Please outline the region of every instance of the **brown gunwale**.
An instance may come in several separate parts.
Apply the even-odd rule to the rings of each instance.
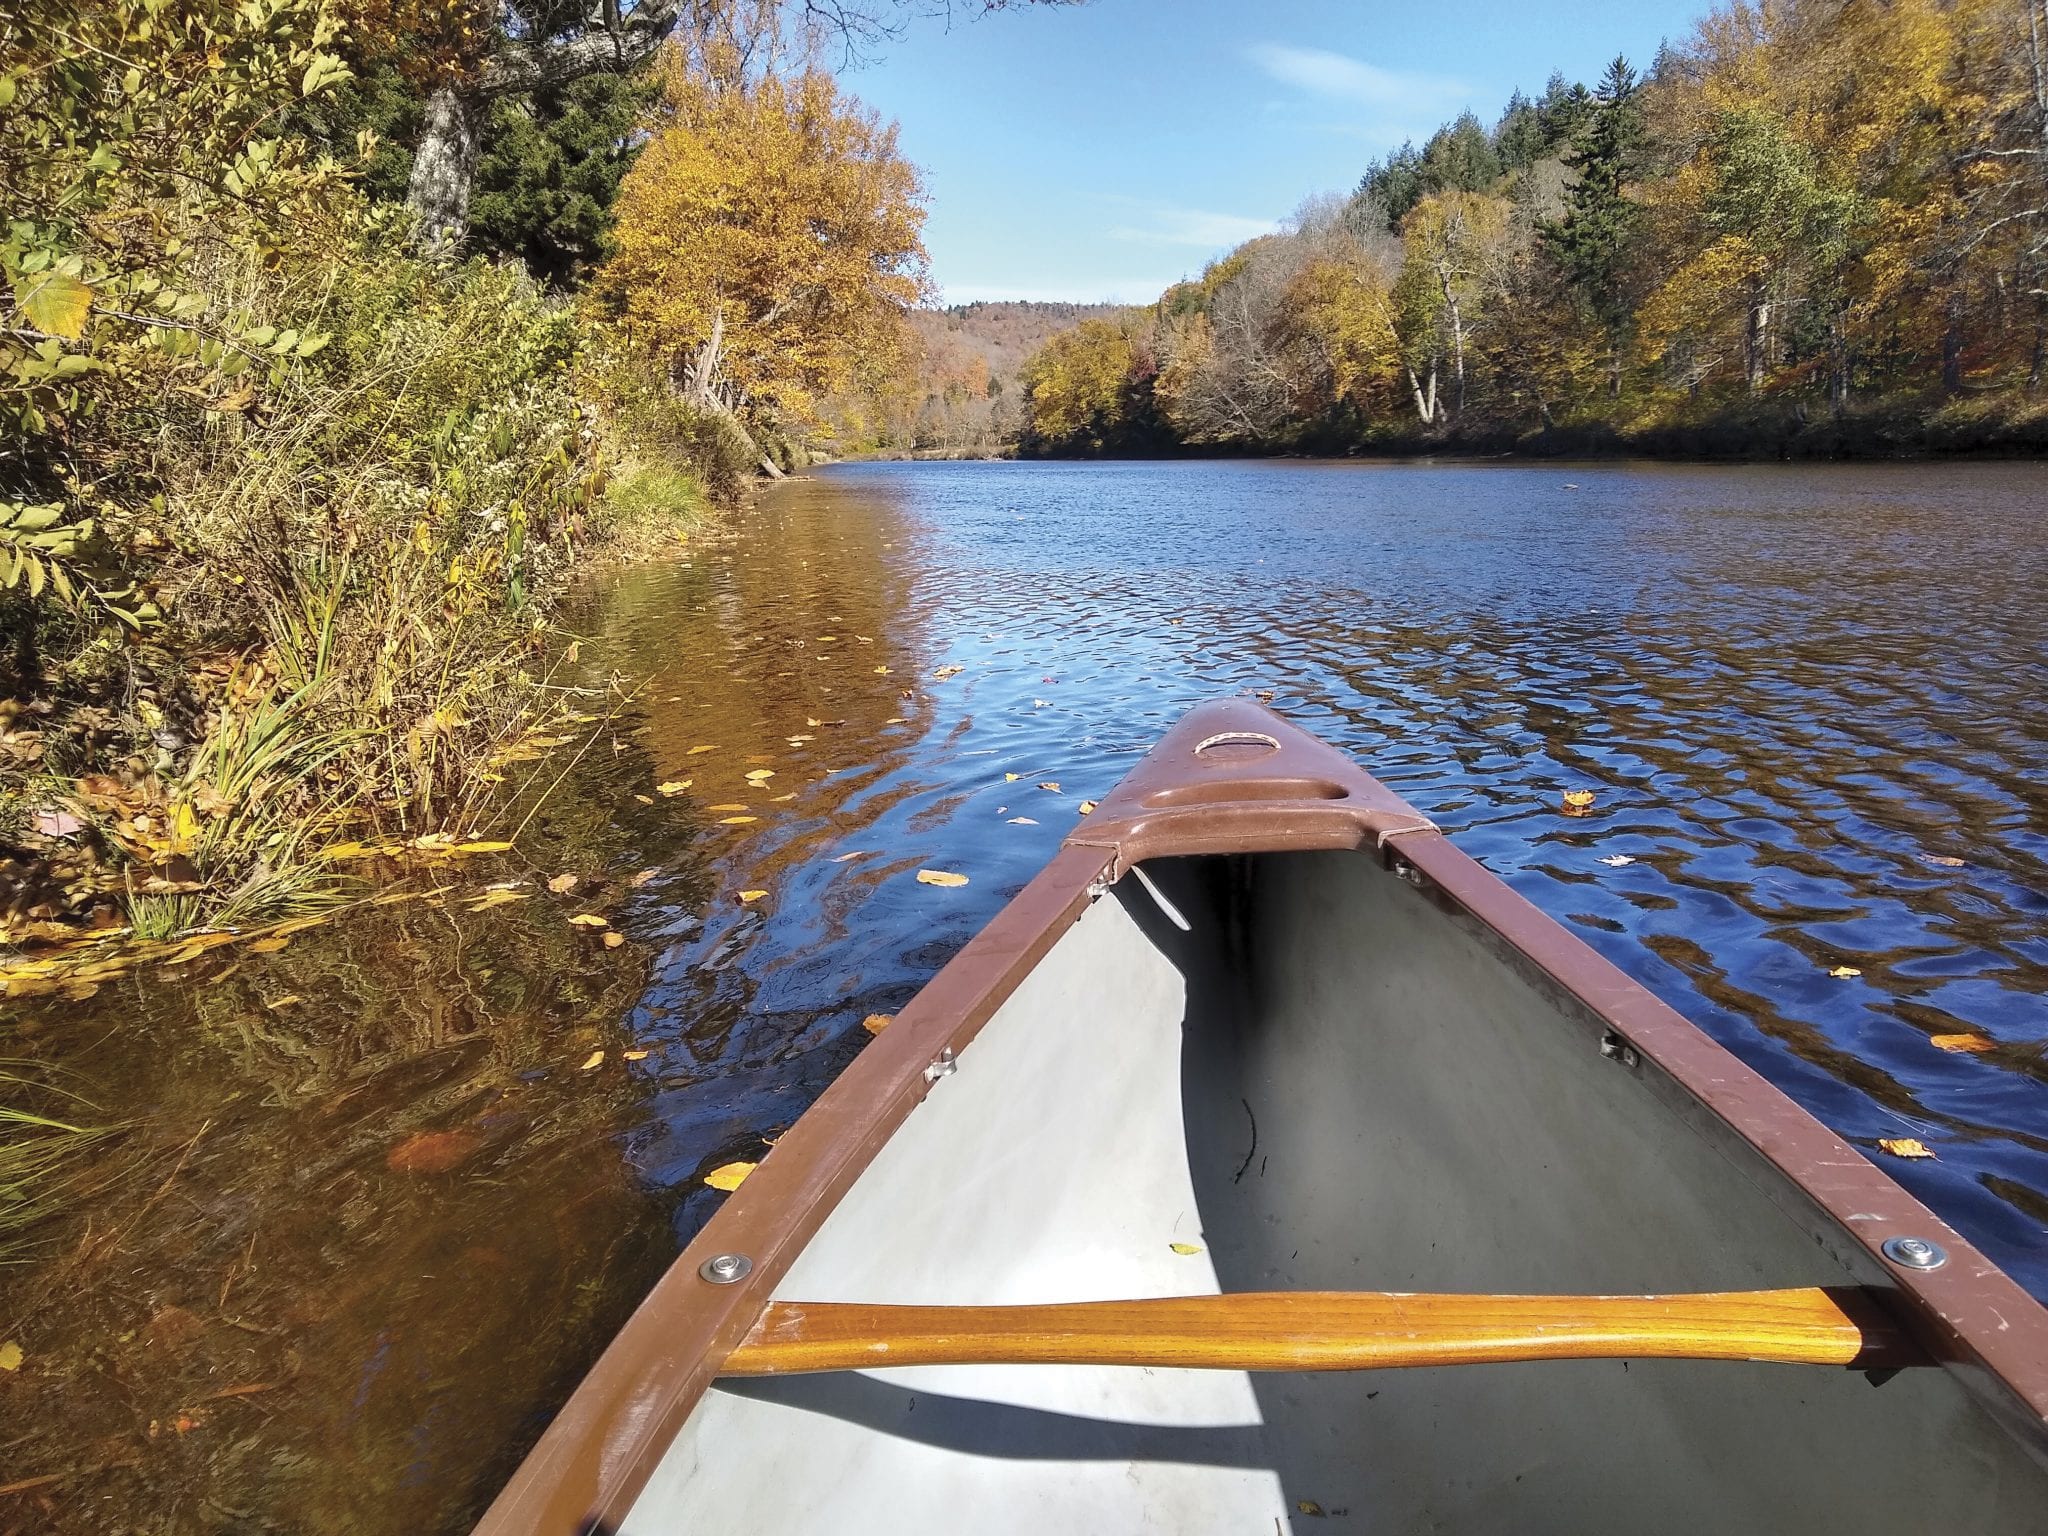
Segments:
[[[1601,1031],[1631,1046],[1650,1086],[1672,1098],[1702,1132],[1750,1149],[1786,1181],[1770,1192],[1865,1285],[1881,1287],[1900,1326],[2041,1458],[2048,1461],[2048,1310],[1904,1189],[1738,1059],[1484,869],[1343,753],[1247,699],[1224,699],[1192,709],[1102,802],[1052,859],[920,992],[820,1097],[690,1243],[601,1356],[481,1519],[478,1536],[560,1536],[615,1527],[626,1515],[694,1404],[763,1313],[788,1266],[882,1145],[929,1091],[924,1068],[946,1049],[961,1051],[1104,887],[1143,859],[1183,855],[1356,848],[1405,867],[1427,896]],[[1951,1255],[1941,1270],[1916,1272],[1885,1260],[1881,1245],[1895,1235],[1934,1239]],[[739,1284],[715,1286],[697,1274],[706,1258],[730,1251],[749,1255],[755,1267]],[[1272,745],[1200,754],[1199,745],[1249,734]],[[1312,786],[1314,798],[1290,798],[1296,785]]]

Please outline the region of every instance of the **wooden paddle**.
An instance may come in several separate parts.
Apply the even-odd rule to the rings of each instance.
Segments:
[[[1761,1361],[1881,1369],[1926,1361],[1870,1293],[1854,1287],[1653,1296],[1482,1295],[1316,1292],[1253,1293],[1043,1305],[953,1307],[773,1302],[721,1369],[727,1376],[760,1376],[894,1366],[975,1363],[1099,1364],[1244,1370],[1321,1371],[1559,1359],[1670,1358]]]

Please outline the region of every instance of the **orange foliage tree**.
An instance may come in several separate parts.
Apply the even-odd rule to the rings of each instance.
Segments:
[[[598,280],[630,346],[657,361],[683,396],[699,408],[765,425],[809,425],[820,395],[848,388],[901,347],[903,313],[926,292],[927,259],[921,241],[925,201],[919,173],[898,150],[896,128],[839,91],[831,75],[805,60],[790,67],[716,43],[705,50],[671,44],[661,61],[662,105],[652,138],[620,191],[615,255]]]

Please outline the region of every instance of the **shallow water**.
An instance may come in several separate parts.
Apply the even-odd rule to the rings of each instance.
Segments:
[[[580,870],[579,890],[472,914],[473,890],[336,923],[220,982],[151,983],[27,1020],[26,1038],[130,1128],[98,1227],[58,1224],[38,1265],[8,1278],[0,1328],[29,1358],[1,1387],[0,1482],[65,1473],[0,1505],[0,1529],[422,1531],[461,1529],[660,1267],[717,1202],[700,1175],[761,1150],[863,1045],[865,1015],[895,1010],[1046,858],[1076,818],[1189,703],[1247,689],[1356,754],[1489,866],[1872,1155],[2033,1289],[2048,1297],[2047,930],[2048,473],[2033,465],[1776,467],[966,463],[842,466],[768,493],[726,541],[608,579],[577,616],[586,664],[638,687],[638,716],[604,737],[520,844],[528,877]],[[564,919],[588,905],[631,940],[606,951]],[[1883,1158],[1877,1139],[1911,1137],[1936,1159]],[[1595,816],[1562,816],[1564,789],[1596,791]],[[1982,1034],[1989,1051],[1947,1053],[1931,1035]],[[960,890],[917,884],[920,866],[968,874]]]

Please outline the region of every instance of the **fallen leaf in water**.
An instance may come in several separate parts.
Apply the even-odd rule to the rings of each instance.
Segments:
[[[856,859],[868,856],[870,851],[864,850],[856,850],[833,857],[829,862],[838,863],[844,863]]]
[[[24,1351],[17,1341],[9,1340],[0,1344],[0,1370],[12,1372],[18,1370],[24,1359]]]
[[[809,734],[800,734],[786,738],[789,745],[798,746],[811,742],[816,738]]]
[[[816,718],[807,717],[805,722],[807,726],[816,727],[821,726],[824,722]]]
[[[721,803],[707,806],[707,810],[715,812],[730,812],[745,811],[748,807],[743,803]]]
[[[897,716],[895,717],[889,717],[884,723],[889,725],[909,723],[908,717]]]
[[[755,1168],[755,1163],[740,1161],[723,1165],[706,1175],[703,1182],[710,1187],[725,1192],[737,1190]]]
[[[1015,782],[1020,779],[1020,775],[1014,772],[1006,772],[1004,776],[1006,782]]]
[[[481,912],[503,905],[519,902],[527,899],[527,892],[501,888],[488,890],[475,901],[469,904],[467,910],[473,913]]]
[[[263,954],[279,952],[286,948],[291,942],[290,937],[285,935],[273,935],[252,941],[248,946],[249,952]]]
[[[969,883],[969,877],[961,874],[931,869],[919,869],[916,877],[919,882],[931,885],[945,887],[955,887],[964,886]]]
[[[742,903],[750,903],[765,897],[770,893],[763,889],[741,890],[736,898]]]
[[[587,1072],[599,1067],[605,1059],[605,1052],[601,1050],[595,1050],[582,1062],[580,1070]]]
[[[1040,789],[1056,793],[1061,792],[1061,784],[1057,781],[1039,781],[1036,787]]]
[[[771,803],[784,803],[794,800],[797,796],[797,792],[791,792],[777,796],[771,798]]]
[[[573,873],[564,873],[551,878],[547,883],[548,890],[553,893],[564,894],[574,889],[579,882],[579,876]]]
[[[1033,703],[1034,709],[1049,707],[1050,701],[1034,698]]]
[[[1020,816],[1018,817],[1009,818],[1007,824],[1018,825],[1037,825],[1039,824],[1034,818]]]
[[[656,786],[657,793],[666,797],[671,797],[687,790],[692,786],[692,779],[666,781]]]
[[[651,1053],[646,1049],[632,1049],[620,1052],[623,1059],[630,1062],[635,1062],[646,1059]]]
[[[1876,1144],[1879,1150],[1893,1156],[1905,1159],[1934,1159],[1937,1155],[1921,1141],[1914,1138],[1879,1138]]]
[[[1321,1518],[1325,1516],[1325,1511],[1316,1501],[1303,1499],[1296,1502],[1297,1511],[1303,1515]]]
[[[1938,1049],[1956,1053],[1985,1053],[1996,1049],[1996,1041],[1974,1033],[1954,1033],[1950,1034],[1937,1034],[1929,1037],[1929,1043]]]
[[[1090,800],[1082,800],[1077,806],[1077,811],[1081,816],[1091,814],[1097,807],[1097,802]]]
[[[1840,965],[1831,969],[1828,973],[1830,977],[1844,979],[1860,977],[1862,973],[1859,968],[1846,965]]]
[[[1584,816],[1592,814],[1596,796],[1594,792],[1589,790],[1565,790],[1562,796],[1562,809],[1567,816]]]
[[[568,920],[572,925],[593,928],[608,928],[609,924],[607,919],[599,915],[585,912],[574,915]]]
[[[613,949],[622,946],[625,942],[624,936],[613,931],[603,934],[603,943],[606,948]]]
[[[689,748],[684,755],[698,755],[720,750],[716,745],[697,745]]]
[[[452,851],[461,854],[485,854],[506,851],[514,847],[511,841],[488,840],[463,843],[455,846]]]
[[[872,671],[877,675],[889,675],[893,669],[886,666],[876,666]]]
[[[449,1171],[473,1155],[482,1143],[476,1133],[464,1130],[418,1132],[389,1148],[386,1158],[387,1168],[393,1172],[423,1174],[433,1174]]]
[[[775,776],[775,770],[764,768],[749,770],[744,776],[750,782],[758,784]]]
[[[879,1035],[892,1021],[895,1015],[882,1013],[874,1013],[865,1017],[862,1022],[862,1026],[870,1035]]]
[[[626,884],[631,887],[636,888],[643,887],[658,876],[659,872],[656,868],[647,868],[639,871],[627,879]]]
[[[751,815],[735,815],[720,818],[719,825],[742,825],[752,823],[759,819]]]
[[[1600,858],[1598,862],[1611,867],[1627,867],[1636,862],[1633,857],[1623,854],[1617,854]]]
[[[269,1001],[266,1006],[273,1010],[285,1008],[302,1002],[302,997],[297,994],[289,994]]]
[[[1188,1256],[1199,1254],[1204,1250],[1198,1245],[1182,1242],[1174,1242],[1169,1244],[1170,1250],[1177,1254]]]
[[[1958,857],[1940,855],[1926,854],[1920,856],[1925,863],[1942,867],[1964,867],[1965,861]]]
[[[935,680],[945,680],[964,671],[964,666],[955,664],[938,667],[933,674]]]
[[[635,792],[633,798],[636,802],[643,805],[651,805],[655,803],[653,797]]]

